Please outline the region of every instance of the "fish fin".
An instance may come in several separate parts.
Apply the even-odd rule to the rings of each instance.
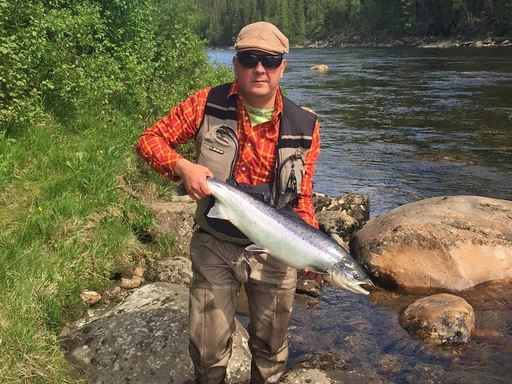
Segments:
[[[268,253],[267,250],[263,249],[260,247],[254,244],[251,244],[244,249],[249,252],[267,253]]]
[[[207,217],[214,219],[216,219],[229,220],[222,207],[218,202],[215,202],[215,203],[210,210],[207,215]]]
[[[307,267],[308,271],[313,272],[319,274],[328,275],[329,273],[327,271],[314,266]]]

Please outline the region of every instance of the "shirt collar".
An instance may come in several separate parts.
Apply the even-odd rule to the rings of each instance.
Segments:
[[[283,100],[280,88],[278,87],[276,94],[276,101],[275,105],[276,107],[273,116],[277,116],[279,119],[282,115],[283,107]],[[235,80],[232,84],[229,91],[227,95],[227,98],[232,97],[230,96],[237,95],[240,99],[240,103],[241,99],[239,95],[239,87],[237,81]]]

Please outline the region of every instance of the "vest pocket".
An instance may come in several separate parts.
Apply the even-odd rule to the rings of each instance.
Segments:
[[[272,204],[278,209],[282,208],[285,204],[297,199],[301,194],[301,186],[305,168],[305,164],[303,156],[303,148],[297,148],[294,153],[283,160],[278,168],[276,168],[276,173],[274,183],[274,191],[273,196],[275,200]]]
[[[219,125],[212,128],[204,135],[198,157],[198,163],[206,166],[211,170],[215,178],[225,181],[233,175],[235,165],[237,160],[238,154],[239,143],[236,132],[230,127],[226,125]]]

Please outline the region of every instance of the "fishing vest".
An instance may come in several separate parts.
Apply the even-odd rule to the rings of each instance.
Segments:
[[[317,118],[315,114],[307,111],[298,106],[283,96],[283,112],[280,118],[280,125],[279,136],[276,148],[277,151],[274,182],[252,186],[245,184],[239,186],[258,199],[277,209],[287,206],[294,207],[301,194],[301,185],[305,170],[304,159],[311,147],[314,127]],[[227,96],[232,83],[228,83],[211,89],[208,95],[203,121],[195,136],[197,163],[209,168],[217,179],[224,181],[232,179],[239,152],[239,143],[237,133],[237,95]],[[245,244],[250,243],[246,236],[227,220],[213,219],[206,216],[216,201],[213,197],[208,197],[198,201],[194,221],[203,229],[220,239]]]

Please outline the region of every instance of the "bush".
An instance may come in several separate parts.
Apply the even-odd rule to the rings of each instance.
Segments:
[[[196,19],[193,8],[179,1],[109,0],[44,1],[38,0],[28,2],[0,0],[0,52],[3,58],[0,64],[0,123],[10,131],[28,129],[46,116],[54,116],[62,123],[70,123],[79,115],[95,110],[109,117],[116,109],[151,119],[162,114],[192,91],[212,80],[212,71],[206,59],[205,44],[191,31]]]

